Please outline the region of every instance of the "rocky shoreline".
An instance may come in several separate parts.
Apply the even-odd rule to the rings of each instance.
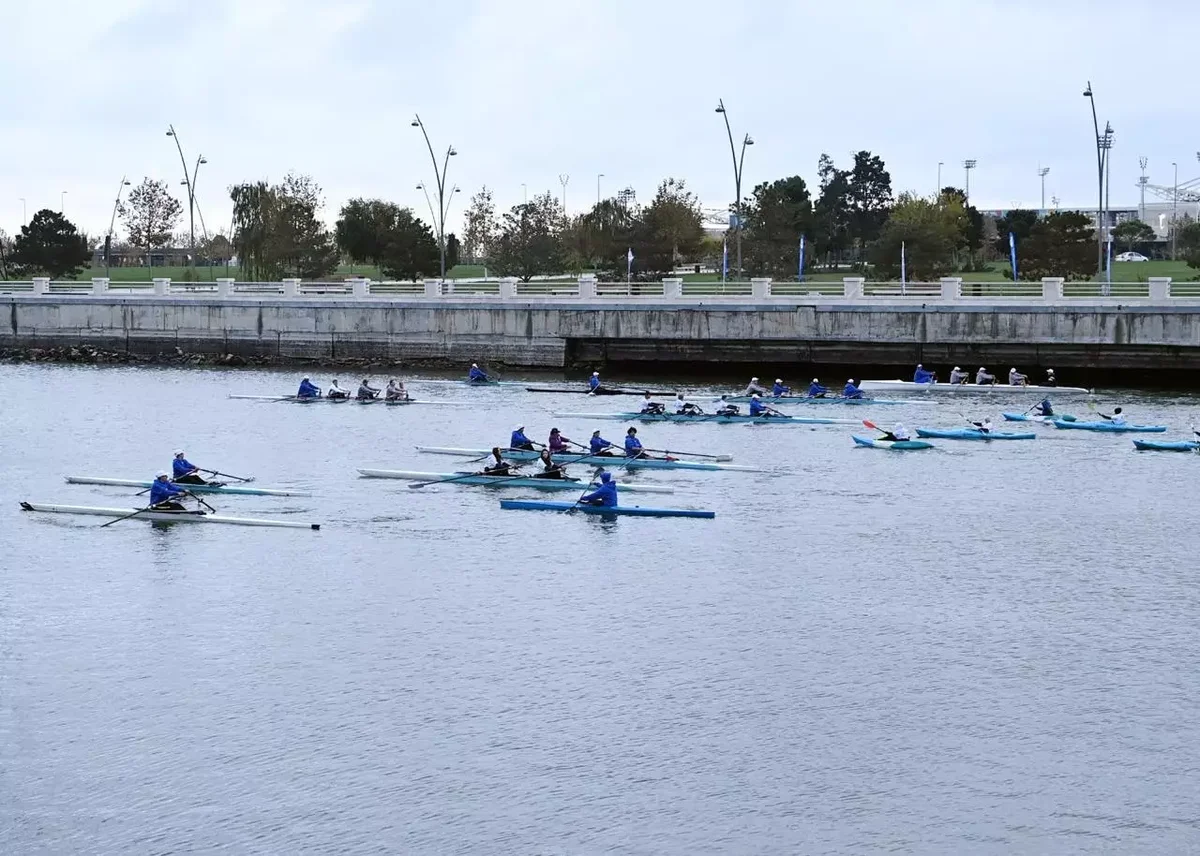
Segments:
[[[402,368],[462,369],[458,362],[452,365],[440,360],[393,360],[373,358],[346,358],[342,359],[265,356],[247,356],[232,354],[189,354],[177,348],[172,352],[153,354],[136,354],[124,351],[110,351],[86,345],[66,347],[38,348],[0,348],[0,363],[43,363],[64,364],[229,367],[245,367],[258,368],[299,366],[373,369]]]

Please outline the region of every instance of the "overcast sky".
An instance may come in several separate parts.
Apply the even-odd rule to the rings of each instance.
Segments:
[[[450,219],[482,184],[492,187],[501,209],[547,189],[561,194],[559,175],[570,175],[566,203],[573,212],[594,203],[598,173],[605,196],[631,185],[645,201],[665,176],[683,177],[707,207],[721,207],[733,199],[732,169],[724,125],[712,108],[723,97],[737,138],[748,131],[757,143],[746,154],[744,187],[798,172],[814,186],[817,157],[827,151],[843,166],[864,147],[885,158],[896,190],[935,191],[938,161],[944,162],[943,184],[962,184],[962,159],[978,159],[971,180],[971,200],[983,209],[1039,205],[1038,165],[1049,166],[1045,192],[1066,207],[1095,206],[1096,169],[1091,114],[1081,89],[1091,79],[1100,116],[1114,125],[1112,205],[1137,204],[1138,156],[1147,156],[1151,183],[1171,185],[1176,160],[1181,182],[1200,175],[1200,112],[1196,90],[1200,4],[1190,0],[911,0],[852,0],[848,2],[688,0],[344,0],[0,0],[4,35],[0,63],[0,227],[13,233],[26,209],[57,208],[64,189],[66,215],[94,235],[105,233],[119,179],[148,176],[179,184],[182,168],[166,127],[174,123],[189,159],[205,154],[197,197],[210,231],[229,226],[228,186],[245,180],[279,180],[290,169],[311,174],[325,190],[328,221],[349,196],[377,196],[405,203],[429,218],[416,182],[433,179],[428,155],[411,116],[419,111],[438,150],[455,145],[449,179],[463,188]]]

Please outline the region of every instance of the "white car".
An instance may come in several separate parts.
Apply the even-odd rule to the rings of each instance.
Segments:
[[[1116,255],[1114,261],[1125,262],[1144,262],[1149,261],[1148,257],[1136,252],[1124,252]]]

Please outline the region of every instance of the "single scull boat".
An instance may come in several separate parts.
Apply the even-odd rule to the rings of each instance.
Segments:
[[[221,486],[179,483],[179,487],[195,493],[289,497],[308,497],[312,494],[308,491],[243,487],[239,485],[225,485]],[[132,487],[147,489],[152,486],[152,482],[147,480],[124,479],[80,476],[65,476],[66,482],[72,484]]]
[[[500,508],[508,510],[536,510],[566,512],[578,511],[589,514],[662,517],[678,517],[712,519],[716,517],[714,511],[627,506],[607,507],[564,502],[528,500],[500,500]]]
[[[229,517],[200,511],[140,511],[134,508],[112,508],[41,503],[21,502],[21,508],[26,511],[98,516],[116,518],[133,515],[130,519],[172,523],[185,522],[319,530],[321,524],[277,520]]]

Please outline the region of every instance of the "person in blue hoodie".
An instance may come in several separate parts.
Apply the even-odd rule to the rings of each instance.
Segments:
[[[181,484],[197,484],[202,485],[210,483],[200,475],[200,470],[192,464],[185,458],[183,450],[176,450],[172,464],[173,482]]]
[[[593,392],[602,386],[600,376],[598,371],[592,373],[592,375],[588,382],[589,388]]]
[[[749,415],[755,417],[769,418],[772,417],[781,417],[785,415],[777,410],[764,404],[757,394],[752,396],[749,406]]]
[[[616,448],[614,444],[601,437],[599,430],[595,430],[591,436],[589,446],[591,455],[596,456],[614,456],[612,450]]]
[[[185,507],[180,502],[187,494],[172,483],[167,472],[163,471],[158,473],[150,488],[150,505],[154,510],[167,511],[186,511]]]
[[[790,387],[784,385],[781,379],[777,378],[774,383],[772,390],[772,395],[775,397],[782,397],[790,394]]]
[[[520,426],[512,432],[510,438],[509,448],[515,450],[536,451],[534,442],[524,434],[524,426]]]
[[[863,393],[855,383],[854,379],[849,379],[842,393],[842,397],[847,399],[856,400],[863,398]]]
[[[1053,416],[1054,414],[1050,399],[1046,396],[1037,406],[1037,410],[1036,415],[1047,417]]]
[[[305,376],[302,380],[296,397],[302,399],[317,398],[321,396],[321,389],[311,382],[309,377]]]
[[[806,395],[810,398],[821,398],[826,396],[829,391],[827,388],[820,384],[818,378],[813,378]]]
[[[596,489],[584,495],[579,499],[577,504],[585,504],[604,507],[618,507],[617,485],[608,471],[603,471],[600,475],[600,484]]]
[[[486,383],[490,381],[490,377],[476,364],[473,363],[470,368],[467,380],[471,383]]]
[[[646,454],[639,439],[636,437],[637,431],[636,427],[629,427],[624,443],[626,457],[633,458],[639,458],[646,457]]]
[[[936,374],[935,374],[924,369],[922,364],[918,364],[914,373],[913,382],[919,384],[930,384],[936,382]]]

